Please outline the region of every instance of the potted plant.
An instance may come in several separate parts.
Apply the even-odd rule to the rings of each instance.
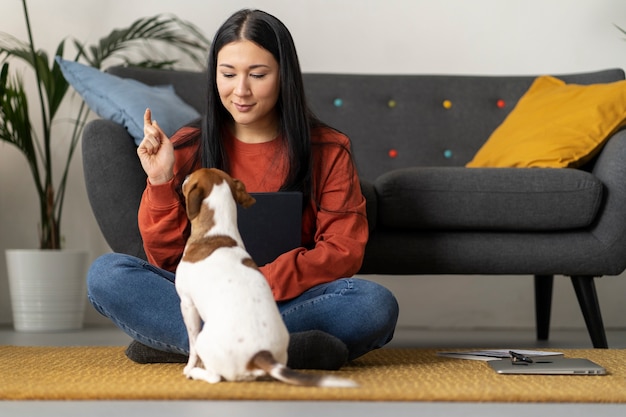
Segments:
[[[9,271],[9,285],[12,297],[27,290],[36,293],[27,295],[28,301],[13,301],[14,327],[18,330],[59,330],[82,327],[83,308],[85,300],[84,289],[87,255],[63,250],[61,227],[63,207],[70,164],[89,113],[87,106],[82,101],[71,121],[71,135],[62,165],[61,175],[55,183],[53,176],[53,161],[52,149],[58,150],[52,130],[59,109],[68,94],[69,86],[54,58],[65,54],[65,40],[61,41],[53,56],[36,48],[32,33],[26,0],[22,1],[28,40],[23,41],[0,31],[0,139],[18,148],[25,157],[34,181],[39,204],[39,250],[7,250],[7,264]],[[156,15],[152,17],[138,19],[126,28],[114,30],[90,47],[77,40],[72,40],[75,50],[74,61],[80,61],[99,69],[105,61],[115,59],[130,65],[160,68],[172,68],[179,62],[168,53],[166,58],[154,48],[167,46],[168,51],[177,51],[179,56],[189,58],[201,68],[204,64],[209,42],[196,27],[173,16]],[[42,302],[48,301],[57,293],[62,295],[72,294],[82,305],[75,308],[80,317],[69,320],[61,317],[62,323],[39,323],[52,321],[55,314],[40,307]],[[67,289],[54,279],[57,274],[64,281],[66,272],[55,271],[69,261],[56,261],[51,258],[62,255],[77,259],[79,265],[73,268],[78,274],[78,290]],[[33,72],[37,86],[37,94],[29,98],[22,76],[12,69],[13,60],[20,60]],[[42,282],[33,282],[13,275],[35,265],[43,266],[45,275]],[[44,256],[44,260],[16,260],[11,257],[24,254],[31,256]],[[31,305],[36,307],[35,319],[21,318]],[[63,312],[56,315],[66,316],[68,299],[56,300]],[[31,117],[31,111],[38,111],[40,119]]]

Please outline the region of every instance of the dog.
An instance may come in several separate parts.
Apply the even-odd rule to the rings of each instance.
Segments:
[[[183,183],[182,189],[186,202],[187,215],[191,223],[191,232],[176,272],[175,286],[180,299],[181,310],[189,338],[189,359],[183,372],[187,378],[215,383],[222,381],[249,381],[265,376],[294,385],[329,387],[352,387],[356,385],[353,381],[332,376],[299,372],[286,367],[289,334],[279,312],[268,283],[246,250],[237,226],[237,203],[246,208],[255,203],[255,199],[248,194],[243,183],[220,170],[203,168],[192,173]]]

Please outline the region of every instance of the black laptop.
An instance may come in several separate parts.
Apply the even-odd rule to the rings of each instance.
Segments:
[[[270,192],[266,193],[249,193],[256,199],[256,203],[248,208],[238,207],[238,227],[247,250],[257,265],[261,266],[273,261],[280,255],[293,249],[301,246],[302,198],[302,192]]]

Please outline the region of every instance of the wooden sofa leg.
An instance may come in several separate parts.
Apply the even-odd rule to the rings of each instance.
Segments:
[[[549,336],[550,321],[551,315],[551,309],[554,275],[535,275],[534,279],[535,297],[536,330],[537,334],[537,339],[543,341],[548,340]]]
[[[583,316],[594,348],[608,348],[608,345],[602,319],[593,276],[572,276],[571,280],[574,287]]]

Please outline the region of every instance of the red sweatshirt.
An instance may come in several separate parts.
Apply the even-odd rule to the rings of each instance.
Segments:
[[[313,185],[316,202],[311,201],[304,209],[302,227],[302,246],[279,256],[275,261],[259,267],[269,283],[276,301],[294,298],[313,286],[353,275],[360,269],[368,236],[368,228],[365,207],[365,200],[361,193],[357,174],[348,150],[350,145],[347,136],[328,128],[317,128],[312,131]],[[143,195],[138,215],[139,227],[149,262],[161,268],[174,272],[181,257],[189,232],[189,224],[181,198],[176,188],[189,173],[201,164],[195,160],[190,169],[184,162],[196,157],[197,145],[176,148],[175,178],[168,183],[154,186],[148,182]],[[242,181],[249,192],[266,192],[278,190],[286,175],[283,142],[280,137],[270,142],[259,144],[248,144],[231,137],[226,140],[226,148],[230,161],[230,175]],[[186,135],[199,135],[198,129],[185,127],[171,137],[174,144]]]

